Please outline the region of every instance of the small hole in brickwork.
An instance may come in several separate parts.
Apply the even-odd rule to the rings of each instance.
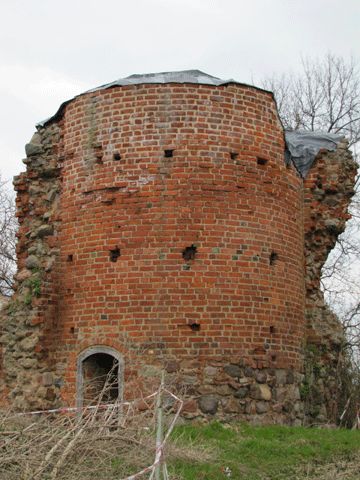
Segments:
[[[257,164],[260,165],[266,165],[268,162],[268,160],[264,158],[258,157],[257,158]]]
[[[192,331],[200,331],[200,324],[195,322],[191,323],[190,322],[189,326]]]
[[[73,255],[71,254],[70,253],[67,257],[67,261],[70,262],[74,261],[73,260]]]
[[[73,327],[70,328],[70,333],[73,334],[75,333],[75,328]]]
[[[230,157],[232,160],[236,160],[238,156],[238,153],[236,152],[230,152]]]
[[[165,158],[169,158],[173,157],[173,154],[174,150],[172,149],[166,149],[165,151],[164,149],[164,154]]]
[[[275,332],[275,327],[274,326],[270,326],[269,330],[271,334],[274,334]]]
[[[193,243],[192,245],[185,248],[182,253],[182,256],[185,261],[193,260],[194,259],[197,252],[197,248]]]
[[[275,252],[271,252],[270,256],[269,257],[269,264],[271,265],[275,265],[277,260],[278,260],[278,256],[279,257],[277,253]]]
[[[117,260],[120,256],[120,250],[117,246],[115,249],[111,249],[109,252],[109,258],[111,262],[116,262]]]
[[[113,159],[116,161],[120,161],[121,159],[121,155],[117,152],[113,154]]]
[[[271,355],[271,359],[273,362],[276,361],[276,356],[277,355],[273,354]]]

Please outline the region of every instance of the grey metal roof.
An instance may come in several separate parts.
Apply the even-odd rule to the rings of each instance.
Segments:
[[[69,100],[62,103],[56,113],[52,116],[43,121],[39,122],[36,127],[40,128],[45,126],[52,121],[62,116],[65,106],[76,98],[82,95],[117,86],[124,86],[146,84],[186,83],[219,86],[231,84],[236,84],[251,87],[265,92],[266,90],[244,83],[239,82],[232,79],[225,80],[210,75],[198,70],[185,70],[183,71],[142,74],[134,74],[125,78],[119,79],[114,81],[89,90]]]
[[[121,86],[145,84],[154,84],[177,83],[189,83],[211,85],[217,86],[224,85],[231,83],[240,83],[232,79],[224,80],[210,75],[198,70],[184,70],[186,71],[166,72],[143,74],[134,74],[122,79],[119,79],[113,82],[109,83],[88,91],[87,93],[115,86]]]
[[[305,178],[313,163],[317,154],[318,154],[321,149],[332,151],[336,150],[338,144],[344,137],[344,135],[298,130],[296,131],[285,131],[285,137],[287,149],[285,153],[287,163],[290,159],[291,160],[302,177]]]

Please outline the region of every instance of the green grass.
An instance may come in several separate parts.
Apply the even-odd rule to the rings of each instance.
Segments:
[[[208,425],[187,425],[176,428],[175,436],[182,445],[188,444],[193,451],[197,448],[199,452],[199,462],[193,462],[178,460],[172,462],[171,471],[183,480],[218,480],[227,478],[223,472],[224,467],[229,467],[232,472],[231,479],[252,480],[272,480],[310,478],[318,478],[301,475],[305,465],[313,467],[318,464],[322,465],[337,459],[342,460],[351,459],[356,455],[360,456],[360,431],[318,429],[314,428],[274,426],[264,427],[256,427],[240,424],[228,426],[217,423],[212,423]],[[340,477],[360,479],[360,472],[358,477]],[[203,454],[207,449],[210,455]]]

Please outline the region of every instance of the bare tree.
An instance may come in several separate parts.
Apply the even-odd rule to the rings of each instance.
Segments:
[[[3,296],[10,296],[13,291],[13,277],[16,270],[16,252],[15,254],[16,240],[17,222],[15,214],[15,209],[14,194],[9,190],[7,182],[0,181],[0,294]]]
[[[344,134],[350,142],[350,146],[354,146],[360,139],[360,80],[358,68],[353,59],[347,62],[342,58],[329,53],[323,60],[302,59],[302,72],[298,74],[285,74],[266,79],[262,82],[264,87],[274,92],[278,105],[279,113],[285,128],[292,130],[302,129],[313,131],[321,131]]]

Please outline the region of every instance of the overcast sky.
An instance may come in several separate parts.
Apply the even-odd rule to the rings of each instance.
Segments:
[[[23,170],[24,146],[32,136],[37,122],[52,115],[62,102],[88,89],[132,74],[190,69],[199,69],[224,79],[231,78],[248,83],[255,83],[265,76],[298,69],[301,56],[321,57],[329,52],[348,58],[352,55],[358,62],[360,58],[360,0],[112,0],[0,0],[0,171],[6,180]]]

